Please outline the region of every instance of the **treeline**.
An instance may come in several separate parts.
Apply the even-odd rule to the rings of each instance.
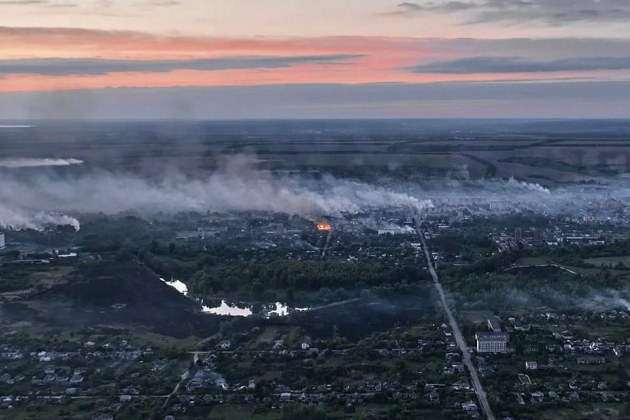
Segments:
[[[142,252],[140,256],[140,259],[142,263],[161,276],[167,278],[176,278],[183,281],[193,276],[201,266],[196,262],[189,262],[165,255],[157,255],[147,249]]]
[[[449,267],[443,270],[443,276],[453,278],[457,280],[461,279],[470,275],[482,275],[486,273],[499,273],[509,268],[523,256],[522,250],[517,252],[507,253],[498,253],[489,257],[478,259],[474,263],[466,265]]]
[[[516,305],[529,306],[546,305],[554,307],[571,307],[579,301],[588,300],[601,293],[605,296],[608,290],[620,290],[624,288],[623,280],[613,277],[607,269],[597,273],[579,276],[559,270],[552,274],[548,271],[543,274],[532,274],[527,275],[520,271],[516,276],[504,274],[498,275],[486,274],[481,276],[471,275],[465,278],[458,279],[442,277],[448,291],[465,307],[476,308],[502,308]]]
[[[533,273],[526,275],[520,272],[516,275],[487,275],[480,276],[472,275],[466,278],[457,280],[450,278],[445,278],[449,291],[466,296],[476,296],[480,297],[496,291],[505,290],[522,290],[543,295],[548,292],[552,292],[579,297],[586,297],[595,289],[619,288],[623,286],[622,280],[614,277],[607,271],[582,276],[578,276],[561,270],[554,273],[547,271],[539,274]]]
[[[427,273],[414,266],[387,266],[383,264],[371,262],[358,262],[290,261],[282,260],[260,264],[251,264],[243,263],[237,264],[206,266],[201,270],[194,274],[188,283],[189,289],[196,294],[209,294],[220,291],[236,291],[245,286],[251,286],[254,292],[260,292],[266,289],[291,289],[307,291],[319,290],[323,288],[353,288],[358,285],[366,287],[377,286],[383,284],[393,284],[402,282],[413,283],[423,280],[428,280]]]
[[[606,257],[623,256],[630,255],[630,241],[626,240],[608,243],[604,245],[588,246],[583,246],[573,245],[562,247],[556,247],[552,248],[544,247],[536,248],[530,251],[533,256],[547,256],[553,259],[557,262],[569,265],[585,267],[594,267],[594,265],[586,263],[583,260],[591,258]]]

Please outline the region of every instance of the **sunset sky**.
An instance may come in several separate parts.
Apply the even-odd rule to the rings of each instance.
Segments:
[[[283,118],[511,117],[630,118],[630,0],[419,0],[407,2],[379,0],[0,0],[0,120],[54,118],[117,119],[181,118],[186,119]]]

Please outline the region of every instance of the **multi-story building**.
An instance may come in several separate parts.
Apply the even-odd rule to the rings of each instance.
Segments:
[[[522,228],[518,227],[515,230],[515,238],[516,242],[521,243],[522,241]]]
[[[509,334],[501,332],[479,332],[476,334],[477,346],[477,353],[505,353],[507,350],[507,344],[509,341]]]

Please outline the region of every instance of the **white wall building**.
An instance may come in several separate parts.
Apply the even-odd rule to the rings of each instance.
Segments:
[[[6,244],[5,239],[5,235],[4,233],[0,233],[0,249],[1,249],[5,248]]]
[[[476,334],[477,346],[477,353],[505,353],[507,350],[507,344],[509,341],[509,334],[500,332],[480,332]]]

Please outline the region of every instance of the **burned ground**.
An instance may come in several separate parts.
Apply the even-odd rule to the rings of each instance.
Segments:
[[[161,334],[175,337],[198,336],[206,336],[215,333],[219,326],[220,318],[200,313],[198,305],[163,282],[140,264],[133,262],[104,262],[81,266],[76,272],[69,276],[68,281],[31,297],[26,301],[5,305],[4,315],[21,321],[31,319],[51,325],[72,325],[76,326],[103,325],[139,325]]]

